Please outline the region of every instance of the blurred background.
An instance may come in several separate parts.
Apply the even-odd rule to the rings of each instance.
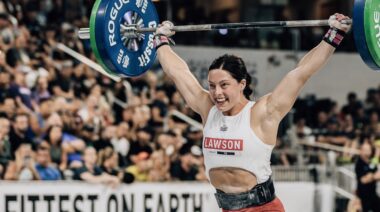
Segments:
[[[202,132],[198,125],[189,123],[188,118],[201,122],[200,117],[188,107],[172,82],[164,76],[159,65],[155,64],[150,71],[140,77],[125,79],[117,83],[57,49],[56,45],[60,42],[95,61],[89,40],[78,40],[77,33],[80,27],[88,27],[94,0],[0,0],[0,211],[31,211],[35,207],[41,211],[218,211],[213,191],[208,183],[204,172],[202,150]],[[375,174],[379,164],[380,148],[380,95],[378,74],[368,69],[357,54],[351,33],[349,33],[327,66],[310,81],[301,94],[293,109],[281,124],[278,135],[278,142],[271,159],[277,194],[283,201],[287,211],[360,211],[361,203],[357,195],[358,181],[355,165],[360,157],[368,158]],[[207,89],[207,70],[213,59],[225,53],[232,53],[243,57],[253,78],[254,99],[268,93],[287,72],[295,67],[302,56],[320,42],[327,29],[326,27],[290,29],[230,30],[178,33],[173,37],[177,44],[174,48],[186,61],[196,77]],[[352,15],[353,0],[316,0],[312,1],[292,0],[161,0],[154,2],[161,20],[171,20],[177,25],[257,21],[326,19],[335,12]]]
[[[211,0],[203,1],[199,0],[189,1],[163,0],[155,2],[156,7],[159,11],[160,20],[172,20],[177,25],[242,22],[259,21],[301,20],[320,19],[327,19],[332,13],[339,12],[345,14],[352,14],[353,1],[335,0],[317,0],[313,1],[291,0],[256,0],[252,1],[248,0],[235,1],[221,0]],[[176,40],[180,44],[196,46],[197,45],[251,48],[280,49],[288,49],[307,50],[311,49],[324,33],[323,29],[316,27],[311,28],[286,29],[234,30],[222,30],[214,32],[180,33],[176,34]],[[355,51],[354,43],[348,43],[346,42],[344,46],[339,48],[340,51]]]

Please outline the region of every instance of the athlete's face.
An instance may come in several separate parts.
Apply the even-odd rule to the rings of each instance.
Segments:
[[[221,69],[214,69],[209,71],[208,79],[209,85],[209,90],[210,96],[213,102],[220,111],[226,112],[232,109],[235,105],[239,103],[243,94],[243,90],[247,81],[243,80],[239,82],[231,76],[229,72]]]

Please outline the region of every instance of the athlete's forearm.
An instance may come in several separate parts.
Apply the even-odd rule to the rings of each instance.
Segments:
[[[322,42],[319,44],[313,49],[303,57],[297,66],[302,73],[305,77],[306,79],[310,78],[313,74],[320,70],[328,61],[333,53],[334,53],[335,49],[334,47],[324,41],[320,41]]]
[[[178,79],[178,78],[182,77],[183,73],[183,72],[187,72],[189,69],[185,61],[181,58],[167,45],[163,46],[161,46],[157,51],[158,59],[162,67],[164,72],[171,78],[174,80]]]

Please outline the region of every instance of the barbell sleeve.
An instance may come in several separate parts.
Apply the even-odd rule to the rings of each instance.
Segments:
[[[222,29],[235,29],[258,28],[284,28],[305,27],[328,26],[328,20],[301,20],[297,21],[276,21],[254,22],[227,23],[215,24],[188,25],[175,26],[171,29],[176,32],[197,31],[206,31]],[[81,28],[78,33],[79,39],[90,39],[90,28]],[[147,33],[156,31],[157,27],[151,27],[147,28],[136,28],[136,33]],[[351,24],[353,20],[349,19],[341,22],[344,23]]]
[[[78,36],[79,38],[84,40],[86,39],[90,39],[90,28],[80,28],[78,32]]]

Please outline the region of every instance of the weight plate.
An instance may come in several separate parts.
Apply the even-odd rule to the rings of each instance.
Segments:
[[[364,12],[366,3],[366,0],[355,0],[355,2],[353,12],[353,30],[356,47],[362,59],[371,69],[376,70],[380,70],[380,66],[376,63],[369,50],[367,40],[365,34]]]
[[[154,61],[156,56],[156,51],[153,45],[154,33],[149,33],[139,34],[135,37],[131,38],[125,36],[124,28],[132,24],[141,27],[156,27],[159,22],[157,13],[153,3],[149,0],[100,0],[99,5],[92,16],[94,16],[94,25],[91,30],[94,36],[91,33],[92,44],[103,64],[108,70],[118,75],[130,77],[138,76],[144,73],[150,68]]]
[[[380,66],[380,6],[380,0],[367,0],[365,4],[364,15],[364,21],[365,35],[367,44],[369,51],[371,54],[373,59],[378,66]]]
[[[96,41],[95,28],[95,21],[97,13],[99,9],[99,6],[102,1],[99,0],[95,2],[92,9],[90,20],[90,41],[91,47],[94,53],[98,63],[100,64],[107,73],[113,75],[118,75],[116,74],[110,70],[108,68],[104,63],[99,53],[99,52]]]

